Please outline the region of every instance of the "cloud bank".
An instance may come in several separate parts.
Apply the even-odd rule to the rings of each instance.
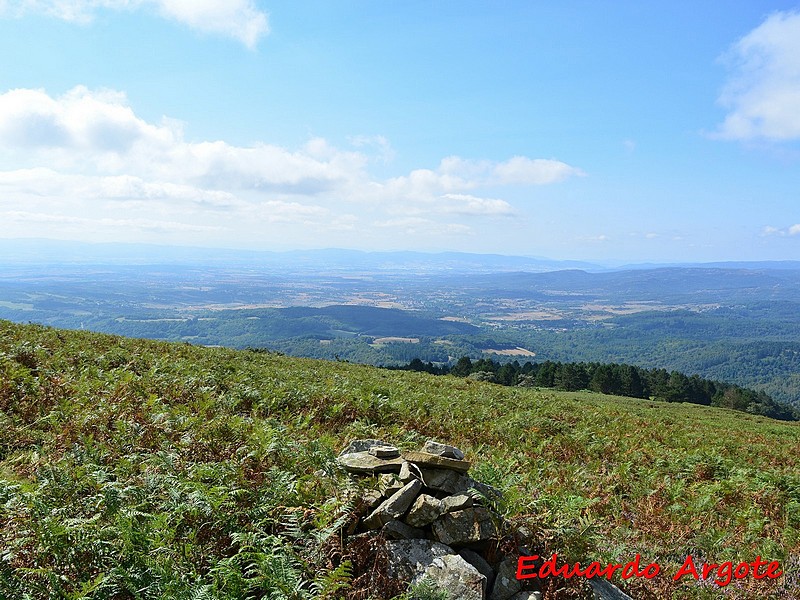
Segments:
[[[800,139],[800,11],[772,13],[764,22],[742,38],[732,48],[725,60],[732,66],[732,76],[719,99],[719,103],[729,111],[716,134],[719,138],[733,140],[755,140],[784,141]]]
[[[67,21],[88,24],[99,10],[126,10],[147,9],[155,12],[163,17],[176,21],[201,32],[221,35],[234,38],[250,48],[254,48],[262,37],[269,32],[268,16],[258,8],[253,0],[16,0],[10,0],[4,3],[0,1],[0,14],[10,14],[18,17],[28,13],[41,14]]]
[[[472,160],[450,155],[434,169],[416,169],[406,174],[381,180],[369,172],[370,164],[385,162],[390,142],[382,138],[353,137],[351,149],[341,149],[318,137],[293,150],[264,142],[242,147],[221,140],[187,141],[181,125],[169,119],[151,123],[137,115],[122,92],[76,87],[58,97],[36,89],[16,89],[0,94],[0,234],[124,241],[161,241],[156,235],[170,235],[169,242],[226,245],[268,246],[277,239],[305,243],[352,243],[353,232],[381,241],[392,226],[409,236],[456,236],[470,233],[475,222],[516,217],[520,213],[510,202],[495,195],[501,188],[541,186],[583,175],[581,170],[557,160],[516,156],[504,161]]]

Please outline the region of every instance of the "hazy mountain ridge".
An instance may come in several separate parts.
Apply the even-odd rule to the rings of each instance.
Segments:
[[[479,359],[484,353],[502,350],[501,360],[623,362],[649,368],[666,368],[763,390],[778,400],[797,403],[800,398],[800,376],[793,348],[800,342],[800,274],[800,262],[767,263],[676,266],[614,270],[563,269],[563,263],[526,258],[456,253],[372,253],[332,250],[267,253],[131,246],[60,243],[39,247],[37,241],[0,243],[0,318],[209,345],[273,348],[289,354],[379,364],[406,364],[412,359],[451,363],[464,355]],[[562,270],[526,271],[521,265],[542,268],[549,264]],[[9,256],[10,247],[28,248],[30,252]],[[36,252],[39,260],[49,255],[53,262],[31,261]],[[107,256],[104,263],[95,262],[99,251]]]

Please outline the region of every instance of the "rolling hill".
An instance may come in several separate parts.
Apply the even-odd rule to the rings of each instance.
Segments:
[[[0,522],[5,542],[0,556],[0,596],[15,598],[197,598],[286,597],[356,598],[353,567],[343,560],[335,533],[348,512],[343,474],[335,468],[334,455],[349,439],[378,437],[411,449],[427,438],[443,439],[466,450],[475,477],[504,491],[497,511],[533,533],[540,553],[558,552],[564,559],[627,562],[637,554],[662,566],[665,576],[618,582],[637,598],[717,598],[721,592],[716,583],[670,578],[689,555],[702,562],[778,560],[786,575],[774,580],[741,579],[725,589],[728,598],[797,597],[800,541],[800,426],[726,410],[600,395],[502,387],[490,383],[282,356],[262,351],[237,351],[0,322]]]

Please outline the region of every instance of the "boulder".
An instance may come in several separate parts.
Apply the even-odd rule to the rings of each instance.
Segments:
[[[517,561],[512,558],[507,558],[498,565],[495,580],[489,596],[489,600],[509,600],[522,591],[522,584],[516,577]]]
[[[494,537],[498,534],[493,515],[484,507],[474,507],[445,514],[432,523],[432,531],[435,539],[447,545],[454,546],[465,546],[485,542]]]
[[[455,471],[444,469],[421,469],[421,478],[427,488],[449,494],[455,494],[469,489],[469,478]]]
[[[473,506],[473,497],[465,492],[457,495],[447,496],[441,500],[441,509],[442,514],[465,509]]]
[[[478,570],[486,579],[485,595],[487,595],[494,582],[495,574],[489,563],[479,554],[466,548],[459,551],[459,555]]]
[[[388,575],[408,581],[412,585],[426,581],[431,583],[435,590],[444,592],[450,600],[484,600],[485,577],[477,569],[455,553],[452,548],[432,540],[402,540],[387,542],[389,564]]]
[[[441,501],[427,494],[421,494],[415,501],[410,510],[405,520],[406,523],[414,527],[423,527],[430,524],[439,517],[442,512]]]
[[[422,483],[418,480],[413,480],[404,486],[381,504],[364,520],[363,524],[366,529],[379,529],[390,521],[401,517],[409,508],[417,496],[422,487]]]
[[[415,582],[428,581],[434,583],[434,588],[445,592],[451,600],[483,600],[485,596],[486,580],[484,576],[460,556],[456,554],[451,554],[436,559]]]

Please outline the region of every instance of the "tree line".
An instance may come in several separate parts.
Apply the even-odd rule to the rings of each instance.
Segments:
[[[392,369],[426,372],[436,375],[450,375],[512,386],[552,388],[564,391],[586,390],[619,396],[675,402],[682,402],[727,408],[782,420],[800,420],[800,415],[792,408],[776,401],[765,393],[736,385],[702,378],[697,375],[688,376],[681,372],[662,369],[648,369],[627,364],[584,362],[577,363],[546,361],[540,363],[526,362],[521,365],[518,361],[499,363],[485,357],[474,361],[465,355],[453,365],[426,363],[417,357],[401,367],[387,367]]]

